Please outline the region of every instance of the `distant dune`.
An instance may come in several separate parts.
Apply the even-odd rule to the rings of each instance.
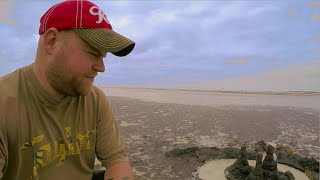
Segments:
[[[312,91],[258,91],[238,90],[229,90],[209,89],[198,89],[174,88],[156,88],[136,87],[130,87],[112,86],[98,86],[102,88],[121,89],[128,89],[135,90],[133,89],[148,90],[155,90],[174,91],[186,91],[203,92],[207,92],[226,93],[245,94],[252,94],[279,95],[295,95],[293,96],[302,95],[310,95],[319,96],[320,94],[320,92]]]
[[[193,105],[204,105],[217,106],[234,105],[257,106],[255,105],[264,106],[279,106],[305,108],[311,108],[320,111],[320,92],[302,91],[277,92],[267,91],[260,92],[246,91],[211,90],[195,89],[177,89],[155,88],[144,88],[122,87],[113,87],[99,86],[108,96],[129,97],[127,98],[139,99],[144,101],[166,103],[186,104]]]

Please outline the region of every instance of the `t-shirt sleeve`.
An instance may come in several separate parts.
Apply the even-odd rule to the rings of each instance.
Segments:
[[[99,102],[98,112],[97,127],[96,136],[97,140],[96,145],[96,153],[97,157],[101,162],[103,167],[108,168],[113,165],[122,162],[128,161],[128,158],[124,148],[123,142],[120,135],[117,124],[115,120],[111,105],[105,94],[99,89],[100,104]]]

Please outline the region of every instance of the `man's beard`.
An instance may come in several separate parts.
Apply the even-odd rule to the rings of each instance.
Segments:
[[[60,94],[62,94],[68,96],[76,97],[88,94],[84,91],[83,86],[82,81],[83,83],[83,77],[79,76],[75,76],[71,74],[73,73],[69,71],[69,73],[66,71],[60,70],[62,69],[57,67],[53,67],[47,71],[46,75],[49,83],[55,91],[56,91]]]

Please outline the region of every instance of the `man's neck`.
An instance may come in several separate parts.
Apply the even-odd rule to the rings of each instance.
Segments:
[[[32,64],[32,68],[36,78],[37,79],[39,83],[46,92],[54,99],[59,101],[65,98],[65,95],[58,93],[50,84],[45,73],[45,68],[39,68],[39,64],[37,64],[36,62]]]

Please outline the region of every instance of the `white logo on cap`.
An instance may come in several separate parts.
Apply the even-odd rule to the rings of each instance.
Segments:
[[[110,23],[107,18],[106,16],[101,9],[96,6],[92,6],[89,10],[90,14],[94,15],[99,17],[98,21],[95,22],[99,24],[103,21],[104,19],[109,25]],[[96,12],[94,11],[97,10]]]

